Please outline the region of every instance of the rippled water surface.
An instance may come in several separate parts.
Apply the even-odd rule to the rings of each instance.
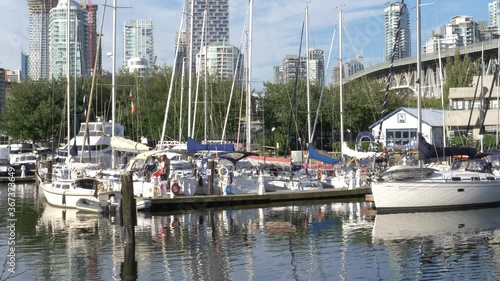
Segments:
[[[86,215],[70,209],[66,210],[47,205],[42,193],[38,195],[33,185],[17,184],[15,192],[15,263],[16,276],[10,276],[10,280],[260,280],[500,280],[500,208],[429,213],[374,215],[369,204],[356,202],[342,203],[327,201],[313,201],[298,206],[278,206],[254,209],[213,210],[157,214],[139,213],[135,247],[125,247],[119,217]],[[4,261],[9,253],[9,213],[7,185],[0,185],[0,258]],[[3,271],[0,280],[7,279],[9,272]]]

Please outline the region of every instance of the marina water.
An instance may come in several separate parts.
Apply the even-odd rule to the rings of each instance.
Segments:
[[[6,183],[0,187],[0,213],[0,251],[2,262],[7,260],[0,281],[9,277],[12,264],[16,275],[7,280],[262,280],[500,280],[500,208],[415,214],[373,215],[370,203],[361,202],[308,201],[294,206],[264,206],[260,208],[196,211],[178,210],[174,212],[159,214],[139,213],[136,231],[135,260],[127,260],[119,217],[83,214],[71,209],[65,210],[47,205],[42,192],[38,193],[33,184],[16,184],[14,194],[10,194]],[[15,209],[15,228],[13,234],[9,212]],[[15,262],[10,265],[8,255],[15,254]],[[15,250],[8,244],[14,234]],[[126,274],[132,268],[133,275]]]

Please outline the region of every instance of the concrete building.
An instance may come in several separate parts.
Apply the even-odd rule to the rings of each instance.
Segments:
[[[138,20],[131,20],[130,24],[124,26],[123,43],[123,63],[126,68],[129,60],[129,59],[136,58],[143,58],[147,60],[149,67],[153,66],[156,62],[155,63],[154,42],[154,32],[153,21],[150,19],[142,19]]]
[[[499,105],[498,94],[500,90],[497,86],[491,88],[493,76],[484,76],[482,83],[480,76],[474,76],[473,83],[470,87],[454,88],[450,88],[449,93],[449,109],[447,113],[446,120],[447,131],[449,136],[455,136],[468,134],[472,134],[476,138],[479,133],[480,125],[483,122],[485,133],[496,133],[498,124],[500,123],[499,114]],[[476,85],[479,86],[476,95]],[[481,92],[481,83],[483,89]],[[469,130],[466,129],[469,124]]]
[[[229,42],[229,0],[186,0],[185,4],[187,12],[186,20],[188,32],[192,30],[193,36],[193,56],[199,55],[202,44],[202,39],[204,16],[205,9],[207,13],[205,24],[205,37],[203,40],[203,45],[207,45],[214,42]],[[193,21],[193,26],[191,29],[191,16]],[[193,60],[193,67],[195,67],[195,60]],[[193,3],[194,8],[190,5]]]
[[[197,66],[196,68],[198,72],[203,72],[206,66],[208,71],[212,77],[218,77],[227,78],[235,76],[235,72],[238,64],[241,66],[243,62],[243,58],[240,53],[239,49],[225,42],[214,42],[209,44],[206,49],[203,49],[197,57]],[[241,78],[240,70],[236,75],[237,78]],[[242,69],[240,66],[239,69]]]
[[[315,83],[320,86],[322,87],[324,85],[325,77],[324,52],[322,49],[318,49],[314,48],[316,49],[310,49],[309,52],[309,69],[310,73],[307,74],[309,77],[311,83]]]
[[[434,29],[431,36],[423,46],[423,53],[437,53],[439,47],[443,50],[466,46],[483,41],[491,40],[496,37],[496,33],[491,30],[484,21],[475,22],[471,16],[454,16],[447,25]]]
[[[371,125],[369,128],[375,139],[377,139],[380,131],[380,140],[383,145],[389,148],[392,147],[404,148],[409,147],[415,147],[417,143],[418,113],[417,108],[401,107],[386,115],[382,123],[382,129],[380,130],[380,120]],[[422,109],[422,134],[429,143],[438,146],[443,146],[443,110],[431,109]]]
[[[5,81],[9,83],[17,83],[21,82],[22,77],[21,75],[22,73],[20,69],[15,69],[17,70],[5,70]]]
[[[28,77],[33,80],[47,79],[50,78],[49,69],[50,56],[49,53],[49,13],[51,9],[57,6],[59,0],[28,0],[29,16],[29,33],[27,70]]]
[[[488,10],[490,26],[495,30],[497,34],[500,34],[499,25],[500,27],[500,1],[495,1],[488,3]]]
[[[359,58],[358,59],[354,59],[347,62],[343,64],[343,68],[342,70],[344,79],[361,71],[364,70],[364,66]],[[340,82],[340,67],[336,65],[333,69],[332,76],[332,84],[337,86]]]
[[[389,2],[385,4],[384,12],[385,26],[385,61],[391,61],[392,54],[395,52],[395,60],[411,56],[411,38],[410,27],[409,12],[407,6],[398,2],[394,3]],[[394,43],[396,39],[396,34],[398,27],[398,21],[400,17],[400,24],[399,22],[400,32],[398,39],[399,42],[394,51]]]
[[[67,14],[68,4],[70,5],[69,46],[70,59],[69,63],[71,76],[90,75],[90,62],[88,26],[87,11],[83,9],[79,3],[71,0],[61,0],[57,6],[51,10],[50,15],[49,33],[50,35],[50,45],[49,49],[50,57],[50,77],[56,78],[62,76],[67,76],[67,71],[66,67],[67,61]]]
[[[143,77],[148,75],[149,71],[149,64],[147,59],[138,57],[136,58],[132,58],[128,59],[126,68],[128,69],[130,73],[135,73],[139,76]]]
[[[325,80],[324,57],[324,52],[322,49],[318,49],[314,48],[309,50],[309,68],[310,74],[307,73],[307,57],[301,57],[300,59],[295,55],[287,55],[283,61],[283,65],[274,67],[274,77],[276,83],[287,83],[295,81],[295,79],[297,72],[297,65],[298,67],[298,79],[306,79],[308,74],[311,84],[315,83],[321,86],[323,85]]]

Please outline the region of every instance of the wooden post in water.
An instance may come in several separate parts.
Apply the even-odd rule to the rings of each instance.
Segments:
[[[39,168],[40,162],[39,157],[37,154],[35,158],[36,159],[35,168],[35,175],[36,187],[38,187],[40,183],[39,180]]]
[[[47,180],[50,181],[52,180],[53,167],[52,166],[52,160],[48,160],[44,163],[46,163],[47,171]]]
[[[121,225],[124,229],[125,243],[130,244],[135,244],[135,226],[137,223],[136,202],[135,201],[133,191],[133,187],[132,174],[128,171],[121,173],[121,190],[122,196],[120,205]]]
[[[124,251],[124,261],[121,267],[121,280],[137,280],[137,263],[135,259],[135,227],[137,223],[136,201],[133,192],[133,184],[132,175],[129,171],[121,172],[121,190],[122,196],[120,204],[120,211],[121,225],[124,229],[125,244]]]
[[[215,164],[213,160],[214,159],[209,159],[207,164],[208,178],[208,193],[209,195],[213,195],[214,193],[214,185],[213,185],[215,170]]]

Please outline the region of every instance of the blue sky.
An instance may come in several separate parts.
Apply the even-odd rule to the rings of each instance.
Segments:
[[[309,8],[309,46],[324,49],[327,61],[331,42],[333,37],[333,46],[327,75],[331,78],[331,69],[337,62],[339,51],[337,16],[339,6],[343,11],[343,57],[344,61],[354,58],[357,53],[363,52],[365,67],[383,62],[384,56],[384,4],[388,0],[368,0],[348,1],[312,0],[308,1],[288,0],[254,0],[253,55],[253,88],[262,89],[262,82],[273,80],[272,66],[281,64],[284,57],[290,54],[297,55],[299,50],[301,28],[304,17],[304,10],[307,4]],[[122,61],[121,42],[123,25],[133,19],[153,19],[155,30],[155,51],[158,57],[157,63],[161,65],[172,65],[174,56],[174,47],[175,33],[179,28],[184,0],[116,0],[118,6],[131,8],[117,9],[117,66],[121,66]],[[0,33],[3,37],[0,41],[0,67],[8,69],[20,69],[20,50],[27,52],[29,29],[27,0],[0,0]],[[473,16],[475,21],[488,19],[488,0],[435,0],[434,2],[421,0],[421,15],[422,38],[424,43],[433,29],[446,24],[453,16],[462,15]],[[230,43],[239,48],[242,44],[241,40],[248,11],[248,0],[230,0]],[[112,10],[107,8],[104,23],[103,54],[112,50]],[[410,26],[412,34],[412,53],[416,53],[416,0],[404,1],[410,9]],[[99,4],[98,24],[101,20],[104,0],[92,0],[93,4]],[[103,56],[103,64],[106,69],[111,69],[111,59]],[[107,0],[107,5],[112,5],[114,0]],[[305,42],[301,51],[305,52]]]

